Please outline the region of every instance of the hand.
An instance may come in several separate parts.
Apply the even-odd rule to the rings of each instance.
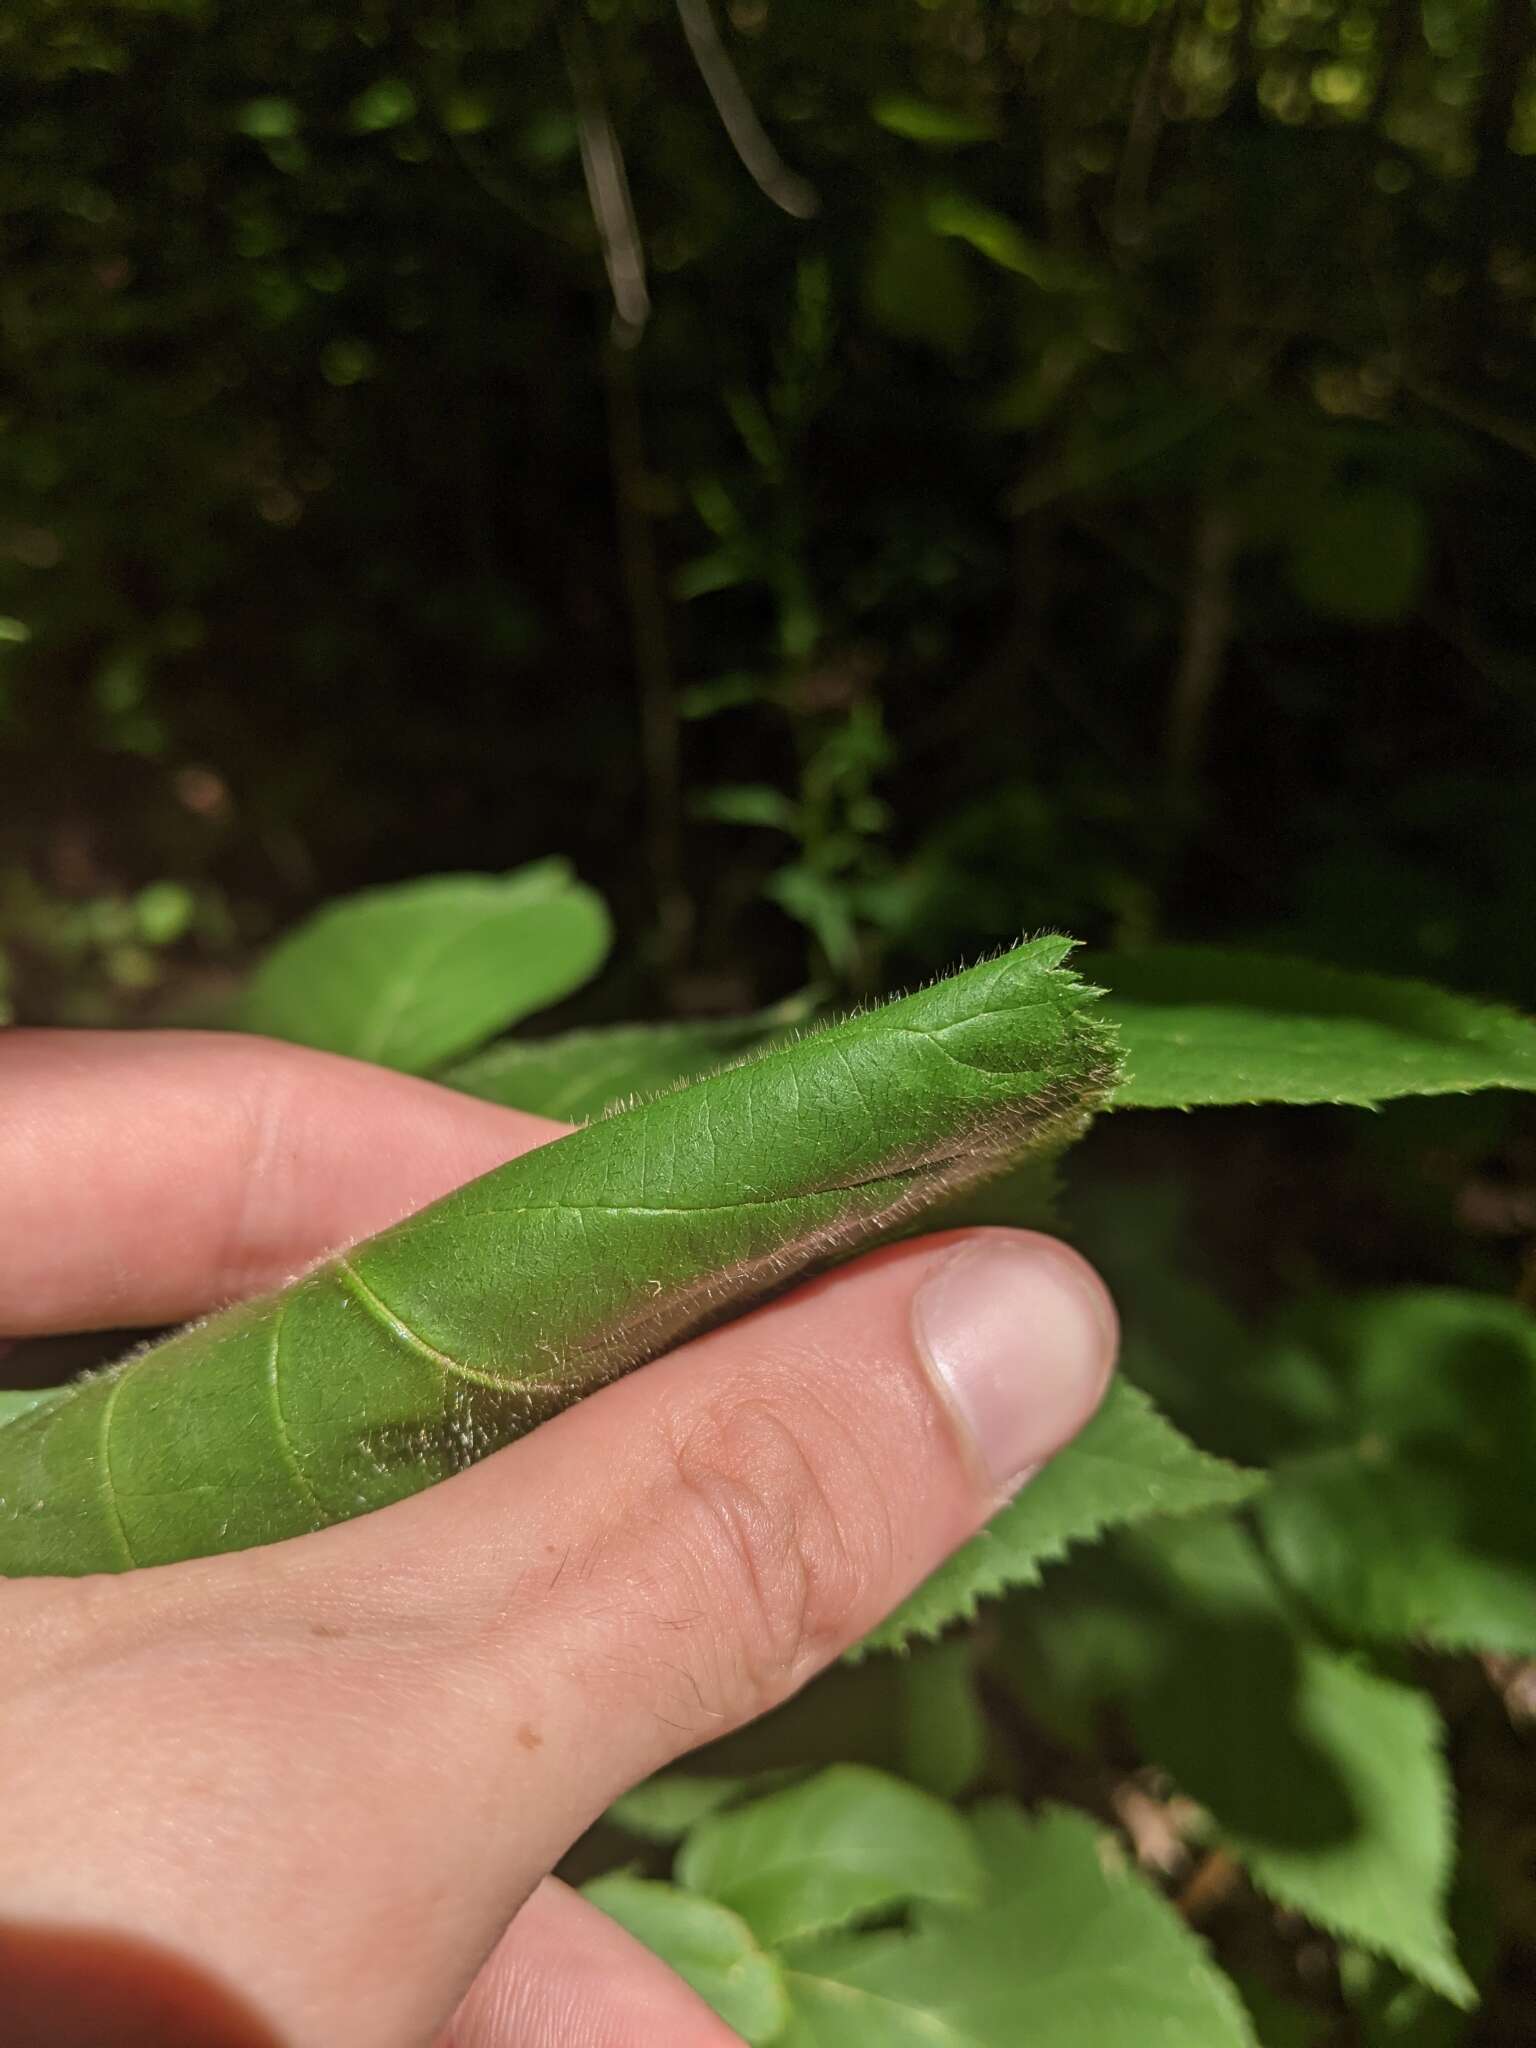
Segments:
[[[1030,1232],[952,1232],[873,1253],[671,1353],[449,1482],[373,1515],[277,1546],[114,1577],[0,1583],[0,2030],[9,2048],[340,2048],[722,2048],[737,2038],[656,1960],[548,1871],[614,1797],[666,1763],[776,1705],[868,1630],[1093,1414],[1111,1369],[1116,1324],[1105,1290],[1074,1252]],[[0,1039],[0,1330],[13,1334],[170,1322],[265,1288],[558,1131],[560,1127],[353,1062],[230,1035],[11,1032]]]

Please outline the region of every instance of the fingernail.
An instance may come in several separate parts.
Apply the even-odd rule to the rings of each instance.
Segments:
[[[985,1477],[1000,1494],[1011,1494],[1090,1420],[1108,1385],[1118,1342],[1117,1320],[1108,1294],[1086,1263],[1057,1241],[1021,1232],[995,1232],[973,1239],[949,1254],[921,1284],[912,1302],[916,1344],[956,1416]]]

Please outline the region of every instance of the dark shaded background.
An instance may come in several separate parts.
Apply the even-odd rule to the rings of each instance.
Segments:
[[[564,851],[615,901],[630,960],[604,995],[613,1008],[725,1007],[781,992],[816,966],[854,984],[913,974],[1043,922],[1099,939],[1240,934],[1536,1002],[1536,674],[1531,657],[1536,489],[1533,16],[1527,0],[954,4],[742,0],[716,27],[781,161],[754,184],[688,44],[704,10],[613,0],[585,15],[523,0],[423,6],[17,1],[0,27],[5,382],[0,462],[0,936],[19,1019],[156,1014],[319,897],[375,880]],[[636,226],[607,209],[609,260],[648,271],[650,318],[617,324],[581,159],[621,149]]]

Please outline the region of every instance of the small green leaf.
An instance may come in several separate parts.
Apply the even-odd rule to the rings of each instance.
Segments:
[[[997,266],[1024,277],[1045,292],[1081,291],[1096,282],[1084,266],[1024,234],[1009,217],[958,192],[935,195],[926,206],[927,222],[936,233],[962,240]]]
[[[810,998],[794,1000],[746,1018],[609,1026],[570,1032],[545,1040],[510,1040],[494,1045],[436,1076],[441,1082],[478,1097],[564,1121],[582,1122],[638,1098],[655,1095],[682,1082],[693,1081],[783,1035],[811,1015]]]
[[[1307,504],[1290,552],[1290,579],[1299,597],[1321,617],[1358,625],[1385,625],[1404,619],[1411,611],[1424,578],[1429,552],[1429,527],[1422,502],[1401,490],[1377,484],[1333,490]]]
[[[240,1008],[241,1027],[416,1073],[428,1072],[583,984],[599,968],[610,942],[609,920],[599,897],[573,880],[564,863],[550,860],[505,875],[449,875],[367,892],[327,905],[277,944],[259,967]]]
[[[278,97],[259,97],[248,101],[236,116],[235,125],[239,132],[255,140],[277,142],[288,140],[296,134],[300,123],[298,107],[290,100]]]
[[[1122,1544],[1131,1573],[1126,1596],[1159,1641],[1156,1667],[1131,1686],[1126,1704],[1141,1744],[1212,1816],[1261,1889],[1327,1930],[1381,1953],[1458,2005],[1470,2003],[1474,1992],[1456,1956],[1445,1910],[1454,1857],[1451,1784],[1441,1749],[1444,1731],[1427,1694],[1384,1678],[1296,1632],[1251,1537],[1234,1520],[1205,1520],[1139,1530]]]
[[[1444,1913],[1444,1893],[1453,1851],[1452,1787],[1442,1754],[1444,1732],[1431,1700],[1423,1691],[1382,1678],[1344,1658],[1309,1646],[1299,1657],[1293,1710],[1301,1739],[1335,1770],[1353,1811],[1348,1825],[1317,1840],[1281,1843],[1224,1831],[1261,1889],[1329,1931],[1349,1935],[1399,1962],[1404,1969],[1458,2006],[1470,2006],[1476,1995],[1457,1958]]]
[[[146,943],[155,946],[172,946],[187,932],[196,914],[197,902],[192,890],[182,883],[169,880],[162,880],[147,885],[136,894],[133,907],[139,933]]]
[[[919,1899],[964,1904],[979,1898],[982,1871],[965,1824],[951,1808],[911,1785],[861,1765],[835,1765],[802,1784],[703,1822],[688,1839],[678,1859],[675,1876],[688,1888],[718,1900],[742,1915],[760,1940],[771,1947],[823,1933]]]
[[[1043,1566],[1064,1557],[1070,1545],[1090,1540],[1110,1528],[1152,1516],[1181,1515],[1249,1499],[1261,1486],[1263,1478],[1201,1452],[1166,1421],[1139,1390],[1120,1379],[1081,1436],[1047,1464],[979,1536],[952,1557],[859,1647],[861,1651],[899,1647],[915,1636],[935,1636],[957,1619],[973,1617],[981,1600],[1039,1580]]]
[[[996,124],[989,118],[912,96],[890,95],[877,100],[871,108],[871,116],[880,127],[903,138],[933,146],[953,146],[994,140],[996,135]]]
[[[680,1771],[667,1771],[637,1786],[610,1806],[606,1818],[641,1839],[657,1843],[676,1843],[710,1815],[737,1802],[756,1780],[745,1776],[706,1776]]]
[[[584,1886],[585,1896],[667,1963],[753,2048],[778,2040],[789,2018],[787,1990],[779,1963],[759,1947],[745,1922],[725,1907],[666,1883],[614,1872]]]
[[[388,78],[377,81],[356,98],[350,110],[350,124],[357,133],[375,133],[395,127],[412,118],[416,110],[416,97],[408,82],[397,78]]]
[[[1397,1097],[1465,1092],[1494,1087],[1536,1090],[1536,1023],[1511,1011],[1410,980],[1360,974],[1284,958],[1192,947],[1165,947],[1138,954],[1094,957],[1084,970],[1112,988],[1108,1009],[1121,1028],[1128,1075],[1113,1099],[1115,1108],[1178,1108],[1270,1102],[1371,1105]]]
[[[1001,1802],[981,1809],[973,1827],[990,1882],[987,1901],[978,1911],[919,1910],[915,1932],[866,1936],[811,1946],[789,1958],[787,1978],[795,2016],[781,2048],[1021,2048],[1150,2048],[1256,2048],[1251,2026],[1236,1992],[1173,1910],[1086,1817],[1055,1810],[1033,1823]]]
[[[793,861],[780,868],[766,882],[763,893],[811,931],[831,964],[838,973],[850,972],[857,958],[858,940],[849,888],[840,886],[807,862]]]
[[[801,828],[800,813],[795,803],[779,789],[767,784],[722,784],[701,792],[692,806],[695,815],[701,818],[729,824],[770,828],[797,836]]]
[[[1292,1320],[1277,1351],[1282,1360],[1306,1355],[1335,1391],[1335,1412],[1316,1434],[1320,1448],[1280,1464],[1261,1510],[1262,1535],[1281,1575],[1346,1636],[1426,1642],[1444,1650],[1536,1655],[1536,1519],[1530,1507],[1531,1474],[1536,1470],[1536,1319],[1515,1303],[1447,1290],[1408,1290],[1316,1305]]]

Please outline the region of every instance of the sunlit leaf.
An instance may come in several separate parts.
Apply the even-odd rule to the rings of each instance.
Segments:
[[[551,860],[504,875],[450,875],[362,893],[327,905],[276,945],[261,964],[240,1006],[239,1021],[244,1028],[418,1073],[428,1071],[573,991],[595,972],[609,948],[610,924],[600,899],[574,881],[565,863]]]
[[[832,1930],[918,1900],[955,1904],[977,1903],[983,1882],[980,1863],[966,1824],[952,1808],[910,1784],[857,1764],[830,1767],[804,1783],[702,1821],[689,1837],[675,1864],[678,1881],[727,1905],[742,1916],[765,1945],[775,1946]]]
[[[915,1931],[885,1933],[815,1944],[789,1957],[787,1979],[795,2017],[783,2040],[786,2048],[1021,2048],[1147,2048],[1154,2042],[1182,2048],[1256,2048],[1252,2028],[1237,1994],[1178,1915],[1084,1816],[1056,1810],[1031,1823],[1017,1809],[999,1803],[982,1809],[973,1826],[989,1882],[986,1904],[977,1911],[919,1910]]]
[[[1536,1023],[1511,1011],[1414,981],[1352,972],[1287,958],[1171,945],[1134,954],[1091,956],[1084,970],[1111,989],[1108,1007],[1121,1029],[1128,1075],[1114,1098],[1116,1108],[1176,1108],[1268,1102],[1370,1105],[1396,1097],[1464,1092],[1488,1088],[1536,1089]]]
[[[1107,1529],[1150,1517],[1187,1514],[1248,1499],[1262,1486],[1262,1478],[1204,1453],[1179,1433],[1139,1391],[1123,1380],[1115,1383],[1099,1412],[1078,1438],[1044,1467],[978,1537],[961,1549],[866,1639],[862,1649],[896,1648],[915,1636],[935,1636],[957,1619],[974,1616],[980,1602],[1012,1588],[1037,1584],[1044,1566],[1063,1557],[1071,1545],[1092,1540]]]
[[[670,1965],[752,2048],[778,2040],[789,2015],[788,1997],[780,1964],[758,1945],[745,1921],[719,1904],[666,1883],[615,1872],[587,1884],[584,1895]]]
[[[1095,1704],[1112,1701],[1128,1717],[1144,1753],[1212,1814],[1222,1839],[1264,1891],[1325,1929],[1388,1957],[1456,2004],[1469,2004],[1473,1992],[1455,1950],[1445,1910],[1454,1856],[1451,1789],[1439,1719],[1427,1693],[1386,1678],[1312,1638],[1286,1608],[1252,1538],[1235,1519],[1210,1517],[1145,1525],[1117,1540],[1109,1557],[1091,1557],[1016,1617],[1021,1676],[1036,1673],[1053,1698],[1053,1718],[1068,1713],[1086,1731]]]

